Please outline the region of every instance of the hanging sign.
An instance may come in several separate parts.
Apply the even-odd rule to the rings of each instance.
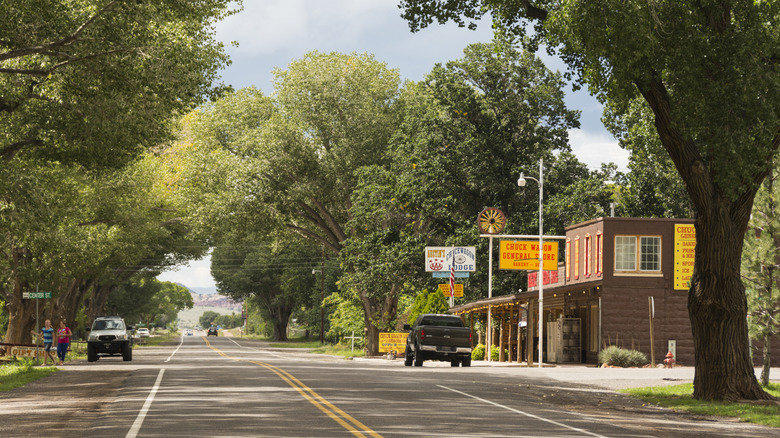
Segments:
[[[425,247],[425,260],[426,272],[445,272],[449,273],[453,264],[455,272],[462,271],[475,271],[475,247]]]
[[[500,243],[500,248],[499,269],[522,270],[539,270],[539,241],[501,241]],[[543,270],[552,271],[558,271],[558,242],[544,242],[544,253]]]

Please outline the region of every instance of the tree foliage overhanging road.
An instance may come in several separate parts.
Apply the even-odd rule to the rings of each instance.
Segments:
[[[187,230],[177,216],[176,200],[166,189],[166,169],[148,150],[172,138],[172,120],[225,89],[216,83],[217,72],[229,62],[220,43],[214,40],[213,24],[230,13],[228,0],[180,1],[79,0],[75,1],[1,1],[0,6],[0,128],[0,298],[6,302],[10,320],[5,340],[14,344],[27,341],[35,320],[33,300],[22,300],[23,291],[50,290],[54,298],[46,305],[45,316],[54,319],[63,317],[73,322],[81,306],[98,311],[103,307],[111,289],[138,271],[172,264],[203,254],[205,246],[178,246],[182,251],[171,250],[187,240]]]

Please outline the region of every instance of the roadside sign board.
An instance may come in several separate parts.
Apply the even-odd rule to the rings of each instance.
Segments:
[[[696,235],[695,225],[691,224],[675,224],[674,257],[674,290],[688,290],[693,270],[695,257]]]
[[[48,299],[52,298],[52,292],[23,292],[23,298],[26,299]]]
[[[448,284],[439,284],[439,286],[438,290],[442,292],[446,297],[450,297],[450,285]],[[454,297],[463,297],[463,284],[454,284],[455,292]]]
[[[407,333],[388,333],[390,332],[383,333],[379,332],[379,352],[385,352],[396,351],[398,355],[404,353],[406,345]]]
[[[15,346],[11,347],[10,354],[17,357],[32,357],[32,358],[44,355],[44,351],[42,348],[32,347],[21,347]]]
[[[500,243],[500,248],[499,269],[522,270],[539,270],[539,241],[501,241]],[[558,242],[544,242],[544,253],[543,270],[552,271],[557,271],[558,267]]]
[[[426,272],[449,272],[452,264],[455,271],[468,271],[472,272],[476,270],[476,264],[475,247],[425,247],[425,260]]]

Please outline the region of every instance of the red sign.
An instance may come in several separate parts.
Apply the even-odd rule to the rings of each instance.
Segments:
[[[546,285],[551,284],[558,283],[559,280],[558,275],[558,271],[543,271],[543,284]],[[537,279],[538,275],[538,272],[532,272],[528,274],[528,288],[534,288],[538,287],[538,283]]]

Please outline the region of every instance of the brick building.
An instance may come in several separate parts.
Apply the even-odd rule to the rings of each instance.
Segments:
[[[679,364],[694,365],[693,342],[687,307],[688,286],[693,267],[695,233],[692,219],[623,218],[608,217],[594,219],[567,227],[564,241],[559,250],[564,252],[564,263],[559,263],[558,272],[546,271],[544,277],[544,360],[551,362],[572,362],[597,363],[599,351],[606,346],[613,345],[642,351],[651,359],[651,338],[650,315],[654,308],[652,326],[655,363],[660,363],[671,348]],[[498,296],[454,307],[449,311],[466,316],[467,322],[485,314],[490,307],[494,320],[503,321],[494,328],[493,343],[509,351],[509,356],[500,359],[532,362],[538,360],[538,302],[537,272],[529,272],[528,291],[515,294]],[[760,363],[761,351],[754,347],[753,353],[756,364]],[[575,329],[564,327],[570,320],[577,323]],[[564,349],[577,353],[562,356]],[[535,348],[527,348],[531,338]],[[503,275],[503,270],[492,275]]]

